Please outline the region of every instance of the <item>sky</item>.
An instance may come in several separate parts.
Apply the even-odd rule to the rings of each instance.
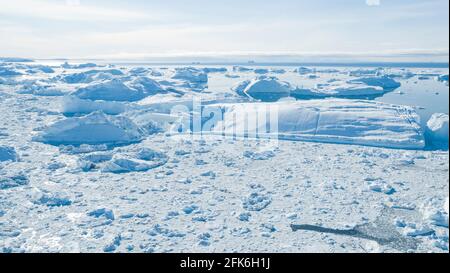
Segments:
[[[41,59],[53,58],[147,60],[202,60],[317,61],[361,60],[366,61],[419,61],[448,62],[449,40],[449,0],[237,0],[126,0],[0,0],[0,57],[23,57]]]

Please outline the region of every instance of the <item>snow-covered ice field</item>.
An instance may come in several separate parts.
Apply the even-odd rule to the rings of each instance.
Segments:
[[[413,68],[248,66],[158,65],[34,62],[11,62],[5,59],[0,66],[0,252],[448,252],[449,187],[448,118],[448,68]]]

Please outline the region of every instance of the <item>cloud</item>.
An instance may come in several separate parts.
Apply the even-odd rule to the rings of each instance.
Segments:
[[[4,0],[0,0],[1,4],[0,15],[19,17],[33,18],[64,21],[128,21],[142,19],[152,19],[152,16],[136,11],[114,9],[95,6],[82,3],[78,0],[70,0],[58,2],[51,2],[43,0],[18,0],[12,1]]]
[[[380,6],[381,4],[381,0],[366,0],[366,4],[369,6]]]

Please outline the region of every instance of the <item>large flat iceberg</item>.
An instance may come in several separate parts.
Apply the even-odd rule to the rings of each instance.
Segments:
[[[411,107],[387,104],[373,101],[332,99],[324,100],[296,101],[288,101],[272,103],[217,104],[216,107],[220,107],[224,114],[224,120],[219,122],[212,130],[212,134],[223,134],[227,135],[267,137],[288,140],[295,140],[334,143],[353,144],[390,148],[413,149],[423,149],[425,145],[424,137],[419,122],[419,117]],[[238,135],[236,128],[248,128],[244,135]],[[274,129],[273,117],[277,119],[276,129]]]

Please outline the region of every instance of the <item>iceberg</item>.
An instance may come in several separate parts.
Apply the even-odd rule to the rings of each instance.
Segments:
[[[431,145],[435,147],[440,148],[448,149],[449,135],[449,115],[441,113],[435,113],[430,119],[427,123],[426,136]]]
[[[208,77],[206,73],[202,70],[191,67],[187,67],[185,68],[179,68],[175,69],[175,74],[171,77],[174,79],[178,79],[188,81],[194,83],[207,83],[208,81]]]
[[[71,118],[57,122],[45,130],[39,135],[33,138],[34,141],[40,142],[53,145],[71,145],[78,146],[83,144],[96,145],[100,144],[113,145],[123,145],[140,142],[143,138],[142,130],[130,120],[124,117],[118,116],[109,116],[101,112],[96,112],[87,116],[79,118]]]
[[[112,101],[133,102],[141,100],[149,95],[143,90],[139,90],[128,86],[118,79],[113,79],[80,88],[76,91],[71,94],[72,95],[82,99],[97,100]]]
[[[91,70],[83,72],[78,73],[68,74],[62,75],[58,77],[61,80],[66,83],[72,84],[83,83],[90,83],[94,81],[100,80],[111,79],[116,76],[123,76],[124,74],[121,70],[115,69],[109,69],[105,70]]]
[[[383,76],[379,77],[370,77],[360,78],[349,81],[349,82],[354,83],[361,83],[365,84],[369,86],[374,86],[383,88],[385,90],[394,90],[400,87],[401,83],[398,82],[391,78],[387,76]]]
[[[117,173],[140,172],[144,172],[160,167],[164,165],[168,162],[168,156],[164,153],[156,151],[146,148],[140,150],[134,154],[128,155],[121,155],[119,154],[114,156],[111,161],[107,162],[102,169],[103,172]]]
[[[121,113],[125,112],[127,107],[122,103],[118,102],[106,101],[100,101],[84,100],[74,96],[66,96],[62,98],[61,109],[62,107],[62,113],[67,116],[72,116],[82,114],[88,114],[94,112],[101,111],[109,115],[117,115]]]
[[[233,66],[233,71],[236,72],[248,72],[253,71],[253,69],[240,66]]]
[[[1,146],[0,147],[0,162],[8,161],[12,161],[14,162],[18,160],[18,156],[14,148],[13,147]]]
[[[136,89],[148,95],[154,95],[160,93],[165,93],[165,91],[159,83],[154,80],[147,77],[137,77],[130,82],[130,85],[134,87]]]
[[[413,108],[409,107],[364,100],[327,99],[323,100],[295,101],[287,101],[272,103],[217,104],[211,107],[220,107],[224,114],[224,121],[218,121],[210,133],[215,134],[233,135],[243,137],[248,135],[260,138],[273,138],[286,140],[349,144],[402,149],[423,149],[425,145],[423,133],[420,126],[419,117]],[[247,128],[247,132],[235,133],[236,128]],[[263,118],[268,116],[277,118],[277,124],[273,124],[273,119]],[[258,120],[254,124],[250,122]]]
[[[247,96],[254,99],[259,100],[266,102],[273,102],[285,97],[289,97],[291,93],[292,87],[289,83],[280,81],[275,77],[261,76],[251,81],[245,81],[240,83],[232,89],[237,93],[242,96]]]
[[[379,68],[375,68],[377,69],[360,69],[354,70],[349,72],[349,76],[359,77],[364,76],[379,76],[381,73],[383,69]]]
[[[338,81],[328,84],[318,84],[314,89],[297,88],[291,92],[291,96],[300,99],[305,99],[324,98],[328,97],[345,98],[374,98],[382,95],[387,92],[381,87],[373,86],[369,86],[365,84],[361,83],[355,83]]]
[[[93,63],[75,64],[70,64],[67,62],[66,62],[60,66],[65,69],[81,69],[92,68],[97,67],[97,64]]]
[[[223,73],[228,72],[228,69],[226,68],[205,68],[202,70],[206,73]]]
[[[255,68],[254,73],[259,74],[267,74],[269,73],[269,69],[258,68],[260,69],[256,69]]]
[[[8,62],[12,63],[21,62],[25,63],[30,62],[34,62],[34,60],[26,58],[10,57],[0,57],[0,62]]]
[[[5,77],[11,77],[23,75],[24,74],[20,72],[8,67],[2,66],[0,66],[0,76]]]
[[[443,82],[448,84],[449,82],[449,76],[448,74],[446,75],[442,75],[438,77],[438,81]]]
[[[313,73],[315,73],[315,71],[316,70],[312,69],[305,67],[301,67],[295,70],[293,71],[302,75]]]

